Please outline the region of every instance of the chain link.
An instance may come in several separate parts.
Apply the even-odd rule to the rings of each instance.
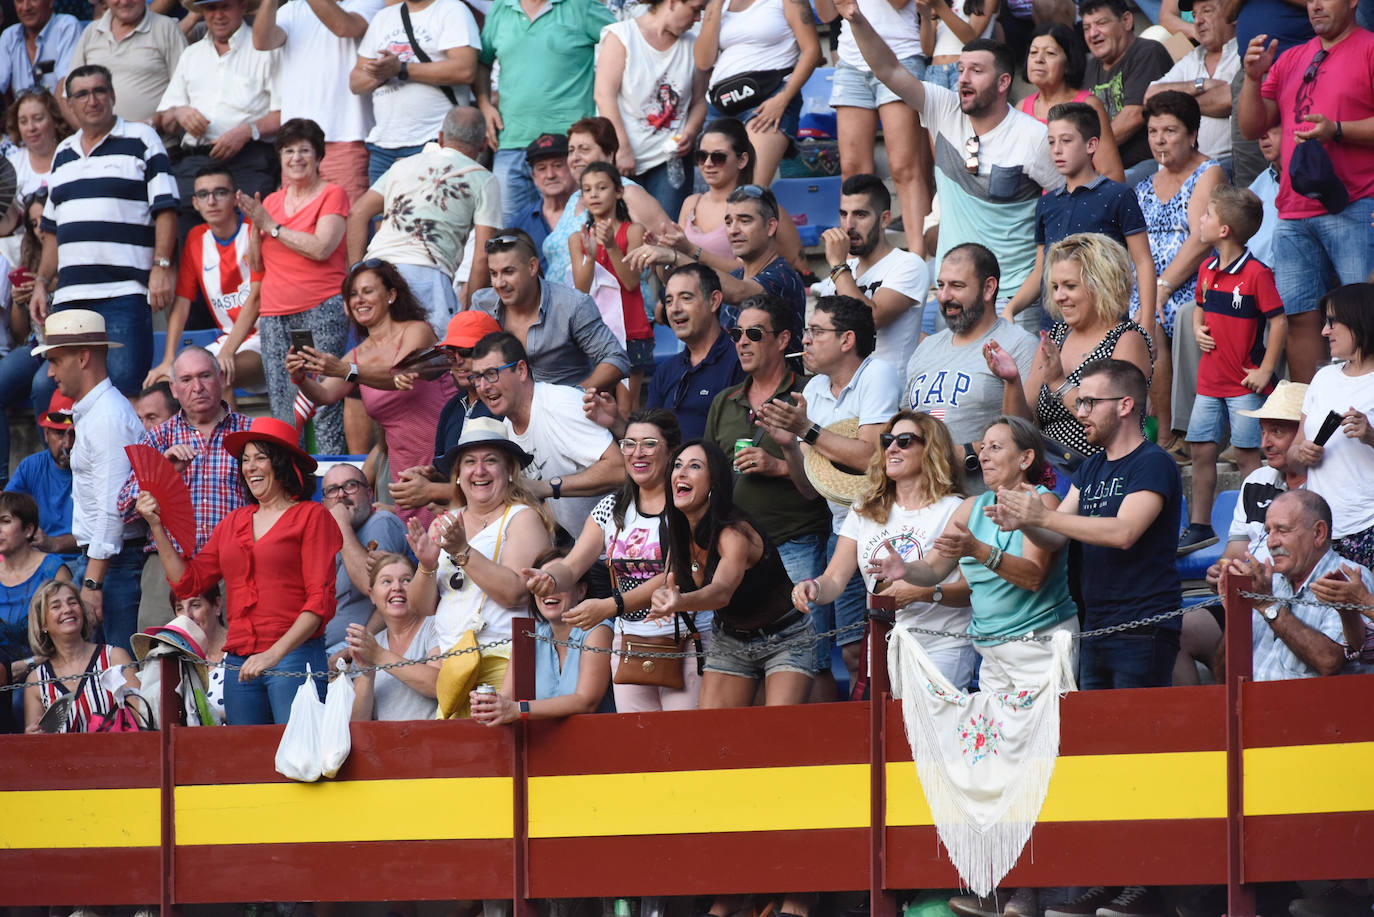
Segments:
[[[630,655],[636,658],[691,659],[713,656],[733,658],[745,661],[757,661],[757,653],[738,653],[714,647],[709,651],[698,652],[692,649],[684,652],[643,650],[636,648],[632,653],[611,648],[594,647],[578,641],[566,640],[531,632],[531,636],[537,641],[591,653],[607,655]],[[866,627],[866,622],[857,622],[827,631],[783,641],[769,640],[764,647],[768,649],[776,649],[784,646],[813,645],[824,640],[862,630]]]
[[[1243,597],[1264,604],[1277,604],[1288,605],[1299,604],[1333,608],[1337,610],[1348,610],[1366,612],[1374,612],[1374,606],[1350,602],[1318,603],[1298,599],[1292,596],[1282,597],[1259,593],[1253,593],[1241,590],[1238,594]]]

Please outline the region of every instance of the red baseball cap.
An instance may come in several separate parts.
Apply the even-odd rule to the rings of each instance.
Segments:
[[[47,411],[38,418],[38,425],[47,429],[60,430],[72,429],[74,425],[73,414],[74,400],[65,396],[59,391],[55,391],[52,397]]]
[[[450,321],[444,339],[440,342],[441,346],[450,347],[473,348],[479,340],[490,334],[503,330],[495,319],[487,313],[474,309],[458,312]]]

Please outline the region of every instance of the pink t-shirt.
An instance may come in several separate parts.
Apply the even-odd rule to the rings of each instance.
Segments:
[[[1331,48],[1312,81],[1304,83],[1303,77],[1322,46],[1318,37],[1282,53],[1260,87],[1262,98],[1276,102],[1282,123],[1282,163],[1280,189],[1275,202],[1279,216],[1287,220],[1326,214],[1320,202],[1292,191],[1288,165],[1296,143],[1293,132],[1309,126],[1299,115],[1315,111],[1334,121],[1351,122],[1374,117],[1374,34],[1359,28]],[[1351,201],[1374,197],[1374,146],[1329,142],[1324,145],[1337,174],[1347,188]]]
[[[264,270],[261,292],[261,315],[289,315],[312,309],[331,297],[340,294],[342,283],[347,273],[346,248],[343,237],[333,252],[324,261],[314,261],[290,249],[278,239],[263,233],[261,250]],[[346,219],[350,208],[347,193],[338,185],[328,184],[315,198],[289,218],[285,214],[285,189],[277,190],[262,202],[269,213],[284,229],[313,233],[321,216],[333,214]]]

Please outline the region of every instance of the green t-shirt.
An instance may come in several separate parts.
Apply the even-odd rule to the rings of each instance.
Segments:
[[[831,529],[831,514],[827,503],[821,498],[804,499],[789,477],[776,477],[753,474],[736,475],[734,501],[777,544],[808,535],[828,536]],[[729,457],[733,457],[735,440],[759,437],[757,444],[773,457],[783,458],[782,449],[773,439],[749,421],[750,405],[746,388],[753,379],[747,379],[742,383],[725,389],[716,396],[710,407],[703,438],[716,443]],[[789,370],[773,397],[803,390],[808,379]]]
[[[519,0],[497,0],[489,10],[481,35],[481,62],[489,66],[495,61],[503,62],[498,77],[498,105],[504,126],[499,138],[500,149],[523,149],[546,131],[563,132],[579,119],[594,115],[594,51],[603,28],[615,21],[610,11],[598,0],[553,0],[532,22],[522,9]]]

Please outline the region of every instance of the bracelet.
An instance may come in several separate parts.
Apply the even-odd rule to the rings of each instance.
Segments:
[[[626,603],[623,594],[619,592],[615,592],[612,597],[616,607],[615,616],[618,617],[624,616],[626,612]]]
[[[701,257],[703,251],[702,247],[698,245],[695,250],[691,257],[693,261],[699,261]]]
[[[1337,120],[1335,128],[1334,141],[1339,142],[1343,139],[1343,128],[1341,122]]]
[[[1065,382],[1054,391],[1054,397],[1058,400],[1062,400],[1072,388],[1073,385],[1070,379],[1066,377]]]
[[[427,568],[421,563],[417,563],[417,573],[422,576],[434,576],[437,572],[437,568]]]
[[[1002,560],[1003,550],[995,545],[991,547],[991,552],[987,560],[982,563],[989,571],[996,571]]]
[[[1172,292],[1176,289],[1175,285],[1166,280],[1161,277],[1157,281],[1157,287],[1162,287],[1171,292]]]
[[[829,271],[829,276],[832,281],[834,281],[840,273],[851,270],[847,263],[840,263],[842,264],[831,267]]]

